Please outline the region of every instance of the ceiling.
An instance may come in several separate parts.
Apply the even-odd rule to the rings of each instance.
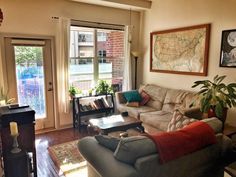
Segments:
[[[80,2],[90,4],[92,4],[104,6],[117,8],[126,9],[130,9],[139,11],[142,10],[150,9],[151,7],[152,1],[148,0],[69,0],[71,1]]]

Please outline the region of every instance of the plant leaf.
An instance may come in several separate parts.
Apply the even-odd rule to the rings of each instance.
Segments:
[[[204,89],[200,91],[199,90],[198,94],[201,94],[207,91],[208,91],[208,89]]]
[[[236,83],[231,83],[227,86],[232,88],[235,87],[236,89]]]
[[[219,83],[218,84],[220,83],[225,79],[226,75],[222,75],[224,76],[221,76],[217,78],[215,83]]]

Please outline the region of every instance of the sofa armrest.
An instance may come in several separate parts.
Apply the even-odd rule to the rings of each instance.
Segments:
[[[86,137],[80,140],[79,139],[78,146],[79,150],[82,155],[88,162],[96,171],[100,176],[105,177],[137,177],[139,176],[137,172],[133,166],[119,161],[114,158],[113,153],[112,151],[102,146],[98,143],[94,137]]]
[[[153,169],[158,170],[156,169],[160,168],[159,158],[159,154],[158,153],[154,153],[156,154],[153,154],[139,158],[136,161],[134,165],[136,169],[139,173],[140,174],[141,174],[140,176],[156,177],[156,173],[152,172],[154,171],[149,169]]]
[[[216,165],[217,161],[220,157],[220,146],[218,143],[206,147],[204,148],[189,154],[187,154],[181,157],[164,164],[160,164],[159,161],[159,157],[158,153],[143,157],[142,157],[136,160],[135,167],[139,174],[143,177],[158,177],[156,176],[163,177],[187,177],[185,176],[197,177],[201,176],[212,169]],[[180,167],[181,165],[181,169],[180,171]]]
[[[123,94],[125,92],[116,92],[115,95],[116,96],[116,100],[117,104],[125,104],[127,102]]]
[[[182,110],[181,111],[184,115],[190,118],[194,118],[200,120],[201,120],[203,116],[202,112],[201,112],[199,107],[195,108],[190,108]]]
[[[221,156],[223,157],[227,156],[231,151],[232,153],[233,146],[232,139],[230,139],[230,138],[226,136],[221,133],[217,133],[219,134],[216,134],[216,138],[218,143],[220,144],[221,148]]]

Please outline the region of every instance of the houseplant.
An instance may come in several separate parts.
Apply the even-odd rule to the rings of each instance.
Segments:
[[[213,81],[207,80],[196,81],[192,87],[193,88],[200,86],[201,86],[200,90],[197,94],[197,98],[200,102],[200,108],[201,112],[206,113],[212,113],[216,115],[216,117],[220,118],[226,117],[226,115],[225,111],[227,111],[227,108],[235,107],[236,105],[236,83],[231,83],[227,85],[223,82],[226,76],[220,76],[216,75],[213,79]],[[193,106],[196,102],[196,99],[195,101],[189,106]],[[208,117],[210,117],[209,114]]]
[[[70,89],[68,90],[71,98],[75,97],[75,95],[81,93],[81,90],[78,88],[72,85],[68,88]]]
[[[105,80],[99,80],[98,83],[95,88],[96,94],[98,95],[112,93],[112,91],[113,93],[112,88]]]

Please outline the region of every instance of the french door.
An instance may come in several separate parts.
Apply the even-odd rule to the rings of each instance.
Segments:
[[[28,105],[35,110],[36,114],[36,130],[48,128],[53,128],[55,124],[54,116],[53,91],[52,61],[51,39],[41,39],[15,38],[5,37],[4,40],[5,46],[6,66],[8,86],[9,95],[15,99],[21,105]]]

